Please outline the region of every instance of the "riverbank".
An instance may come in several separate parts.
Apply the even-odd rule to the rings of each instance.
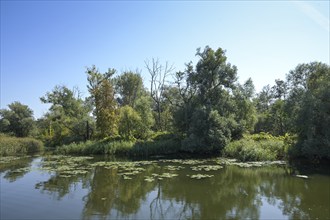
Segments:
[[[224,157],[236,159],[241,162],[252,161],[264,161],[287,160],[301,157],[296,152],[294,147],[296,138],[288,135],[275,137],[267,133],[262,133],[250,135],[245,135],[239,140],[232,141],[221,150],[217,151],[202,150],[205,148],[200,147],[198,151],[187,151],[186,147],[182,145],[182,140],[173,134],[165,133],[160,133],[151,139],[143,141],[141,140],[107,139],[99,140],[90,140],[85,142],[73,143],[66,145],[58,146],[55,148],[45,148],[42,142],[33,138],[19,138],[8,136],[1,134],[0,147],[0,156],[6,156],[25,155],[44,151],[59,155],[88,156],[93,155],[118,156],[144,158],[201,158]]]
[[[23,155],[41,152],[44,150],[44,144],[39,140],[32,138],[29,137],[23,138],[14,137],[6,135],[0,133],[0,156],[8,156]]]
[[[163,157],[185,155],[182,157],[206,157],[223,156],[236,159],[240,161],[271,161],[287,159],[290,146],[288,141],[289,137],[275,137],[271,135],[263,133],[260,134],[248,135],[239,140],[230,142],[222,151],[213,152],[209,151],[186,151],[180,140],[174,136],[168,135],[161,135],[149,141],[136,141],[114,140],[89,141],[81,143],[74,143],[67,145],[59,146],[55,149],[54,153],[62,155],[115,155],[135,157]]]

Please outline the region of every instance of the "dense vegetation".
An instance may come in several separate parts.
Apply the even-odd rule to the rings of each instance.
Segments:
[[[272,160],[293,157],[306,157],[314,160],[330,159],[330,93],[330,66],[324,63],[314,62],[299,65],[288,73],[285,80],[277,79],[273,86],[267,85],[256,95],[251,77],[243,84],[238,83],[237,67],[229,63],[223,49],[214,50],[206,46],[203,50],[198,49],[196,55],[199,59],[195,67],[190,61],[184,70],[173,72],[174,68],[167,63],[161,64],[159,60],[146,61],[145,64],[151,79],[150,88],[146,89],[139,71],[126,71],[118,75],[113,68],[102,74],[95,66],[86,69],[89,96],[83,100],[78,89],[71,90],[64,86],[57,86],[41,98],[41,102],[51,104],[48,112],[40,119],[34,121],[32,109],[16,101],[0,112],[0,132],[19,137],[31,136],[43,141],[47,147],[56,148],[56,152],[67,154],[114,154],[137,155],[153,155],[183,152],[216,155],[221,154],[238,158],[242,160]]]
[[[29,137],[21,138],[9,136],[2,134],[0,134],[0,156],[6,156],[23,155],[37,153],[43,151],[43,143],[39,140],[34,139]]]

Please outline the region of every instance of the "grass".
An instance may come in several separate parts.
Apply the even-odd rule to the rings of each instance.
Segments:
[[[44,147],[42,142],[33,138],[25,137],[27,138],[20,138],[9,136],[2,134],[0,134],[0,156],[6,156],[23,155],[35,153],[43,151]]]
[[[276,137],[266,133],[259,133],[261,134],[248,135],[244,136],[243,139],[231,142],[224,149],[224,155],[227,157],[232,157],[244,162],[247,161],[272,161],[282,159],[286,157],[288,149],[286,142],[286,137]]]

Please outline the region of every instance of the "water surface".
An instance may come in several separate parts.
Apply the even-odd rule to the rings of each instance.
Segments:
[[[118,161],[81,157],[49,157],[30,157],[1,159],[0,168],[0,209],[1,219],[330,219],[330,175],[327,169],[311,168],[307,169],[279,164],[270,165],[254,164],[250,165],[235,163],[223,159],[201,160],[169,160],[147,161]],[[296,177],[297,174],[309,176],[308,178]]]

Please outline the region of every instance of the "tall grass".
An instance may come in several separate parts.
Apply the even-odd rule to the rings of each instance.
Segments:
[[[115,155],[113,154],[122,155],[127,155],[134,144],[134,142],[128,141],[89,141],[85,142],[77,143],[73,143],[66,145],[60,146],[56,148],[55,153],[59,154],[70,155]]]
[[[0,134],[0,156],[6,156],[23,155],[35,153],[43,151],[44,147],[42,142],[33,138],[20,138],[9,136],[2,134]]]
[[[275,137],[269,134],[265,133],[259,133],[261,134],[248,135],[243,137],[243,139],[231,142],[224,149],[224,156],[231,157],[235,158],[241,161],[265,161],[269,160],[270,161],[282,159],[286,158],[288,150],[288,147],[285,141],[285,137]]]
[[[180,149],[180,140],[173,138],[169,138],[167,134],[166,136],[159,137],[155,137],[155,140],[141,141],[113,140],[90,141],[79,143],[74,143],[67,145],[60,146],[56,148],[55,153],[59,154],[70,155],[93,155],[97,154],[104,155],[114,155],[137,156],[146,156],[157,155],[172,154],[178,152]]]

